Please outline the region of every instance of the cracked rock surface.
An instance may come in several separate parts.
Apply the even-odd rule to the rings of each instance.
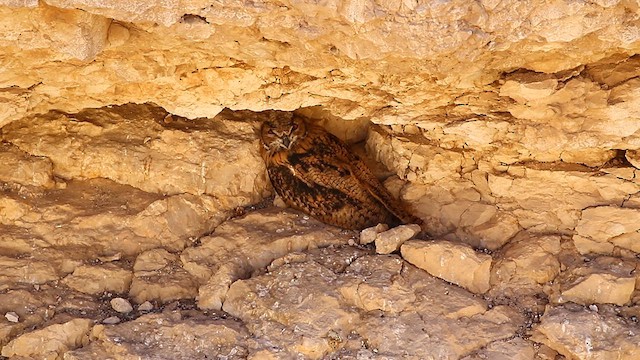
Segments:
[[[0,357],[12,359],[460,359],[577,360],[638,358],[640,324],[640,17],[637,2],[610,0],[582,1],[304,1],[216,2],[201,0],[187,2],[67,0],[0,0]],[[423,225],[389,229],[382,225],[359,233],[329,227],[295,211],[274,206],[273,194],[259,150],[257,131],[268,110],[297,111],[347,141]]]
[[[257,154],[254,130],[262,114],[249,112],[226,112],[213,119],[185,120],[152,105],[129,105],[64,114],[54,112],[4,126],[2,156],[18,170],[4,173],[0,204],[0,269],[0,342],[3,356],[10,358],[173,358],[224,357],[232,359],[411,359],[552,358],[587,359],[594,351],[601,356],[637,356],[633,335],[637,332],[639,267],[634,242],[636,208],[599,203],[635,192],[635,183],[608,172],[596,175],[585,170],[530,169],[522,165],[485,177],[476,170],[449,183],[410,182],[392,174],[384,183],[423,218],[447,224],[447,228],[410,225],[389,229],[381,225],[359,233],[330,227],[294,210],[274,207],[271,199],[256,203],[271,191]],[[534,226],[497,239],[486,234],[497,234],[545,206],[536,199],[552,189],[532,189],[518,207],[497,192],[512,192],[513,183],[527,181],[526,173],[553,178],[561,173],[582,181],[562,184],[597,186],[610,183],[624,186],[600,189],[594,201],[583,188],[571,190],[576,196],[557,200],[568,207],[587,206],[577,218],[556,216],[575,228],[574,233]],[[137,160],[145,158],[173,163],[178,174],[166,174],[175,184]],[[196,162],[215,170],[189,183]],[[368,144],[378,140],[380,150],[389,144],[371,131]],[[548,206],[544,216],[561,215],[562,208]],[[167,136],[173,140],[158,148],[152,140]],[[607,323],[609,331],[594,335],[599,323]],[[441,205],[438,219],[424,215]],[[116,164],[94,164],[100,155]],[[250,176],[238,185],[240,173]],[[239,147],[240,155],[225,156]],[[572,328],[561,327],[566,320]]]

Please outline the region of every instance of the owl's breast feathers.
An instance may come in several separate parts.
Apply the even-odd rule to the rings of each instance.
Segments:
[[[390,194],[359,158],[350,152],[348,148],[337,138],[320,127],[309,125],[307,135],[301,139],[288,151],[279,151],[272,154],[263,153],[270,178],[275,189],[288,205],[306,212],[322,221],[345,228],[360,229],[380,223],[395,225],[399,223],[418,222],[419,220],[406,212],[400,202],[394,198]]]

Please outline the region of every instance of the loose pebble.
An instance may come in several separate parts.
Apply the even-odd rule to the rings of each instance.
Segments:
[[[119,298],[115,298],[111,299],[110,303],[113,309],[118,312],[121,313],[127,313],[132,312],[133,308],[130,302],[127,300],[123,298],[117,297]]]
[[[362,230],[360,234],[360,244],[364,245],[372,242],[375,241],[377,234],[388,230],[389,226],[386,224],[377,224],[379,225]]]
[[[401,225],[389,230],[377,234],[375,238],[376,252],[379,254],[389,254],[400,249],[401,245],[406,241],[411,239],[421,231],[420,225],[412,224],[410,225]]]
[[[122,320],[117,316],[112,316],[103,320],[103,323],[106,324],[116,324],[120,322]]]
[[[138,311],[149,311],[153,310],[154,307],[152,303],[148,301],[145,301],[145,302],[139,305],[138,307]]]
[[[16,323],[19,321],[19,316],[14,312],[7,312],[5,315],[5,317],[9,322]]]

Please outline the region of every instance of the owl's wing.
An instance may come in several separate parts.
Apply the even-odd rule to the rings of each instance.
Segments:
[[[352,162],[352,167],[355,175],[362,184],[367,188],[371,195],[379,201],[393,214],[404,223],[411,224],[422,224],[422,220],[410,214],[406,211],[405,207],[400,201],[393,197],[384,185],[373,174],[363,161],[354,154],[351,157],[356,158]]]
[[[388,210],[404,223],[419,223],[419,219],[407,213],[402,204],[392,196],[389,192],[371,172],[361,159],[354,154],[337,138],[329,133],[324,132],[317,135],[311,143],[309,149],[305,149],[304,153],[290,155],[291,166],[299,178],[308,183],[316,183],[322,186],[339,190],[359,199],[364,200],[370,196],[374,197]]]
[[[422,224],[421,220],[407,212],[404,205],[400,201],[393,197],[383,184],[372,174],[370,170],[362,160],[355,155],[351,155],[356,159],[352,162],[355,175],[364,186],[368,189],[372,196],[382,203],[388,210],[404,223],[411,224]]]

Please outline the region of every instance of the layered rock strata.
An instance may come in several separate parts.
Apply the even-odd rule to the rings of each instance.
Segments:
[[[638,358],[640,191],[639,5],[632,1],[464,1],[206,2],[104,2],[89,0],[0,0],[0,355],[10,358],[90,358],[365,359],[577,359]],[[271,110],[299,111],[351,143],[365,141],[353,150],[363,154],[387,187],[424,221],[424,229],[379,227],[358,234],[328,227],[295,211],[270,207],[271,190],[258,149],[256,131],[263,115],[254,111]]]

